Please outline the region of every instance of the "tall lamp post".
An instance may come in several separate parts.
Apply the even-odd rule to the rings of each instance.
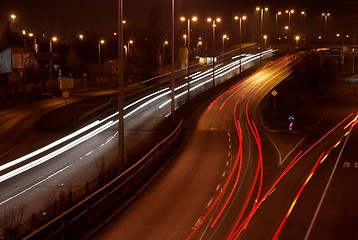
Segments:
[[[268,39],[267,35],[265,35],[263,36],[264,40],[264,47],[266,50],[267,43],[267,39]]]
[[[327,24],[328,18],[330,15],[330,13],[322,13],[322,15],[324,18],[324,38],[326,44],[327,42]]]
[[[124,170],[124,168],[127,164],[124,157],[124,100],[124,86],[123,55],[123,28],[125,23],[123,17],[123,0],[118,0],[118,22],[117,20],[118,26],[118,112],[119,110],[118,119],[118,151],[120,170]]]
[[[229,40],[229,38],[225,33],[222,38],[222,51],[223,51],[222,53],[224,56],[225,52],[225,40]]]
[[[98,43],[98,83],[100,87],[101,70],[101,45],[105,43],[105,41],[104,40],[100,40]]]
[[[49,63],[50,61],[49,66],[49,77],[50,85],[53,92],[54,85],[53,87],[52,78],[52,58],[53,46],[53,42],[56,42],[57,41],[57,37],[52,37],[51,39],[50,37],[49,48],[50,46],[49,52],[50,50]]]
[[[187,54],[187,70],[188,88],[188,97],[190,100],[190,85],[189,87],[190,80],[189,78],[190,74],[190,64],[191,46],[191,21],[196,22],[198,17],[194,16],[192,18],[188,18],[182,17],[179,19],[184,22],[185,21],[187,21],[187,36],[186,40]]]
[[[212,46],[213,50],[212,65],[213,66],[212,70],[213,86],[214,88],[215,84],[215,53],[215,40],[216,32],[215,34],[216,27],[216,23],[221,22],[221,19],[219,18],[214,19],[210,18],[207,18],[207,21],[211,23],[212,23],[212,29],[213,37],[212,35],[213,41],[211,42],[213,42]]]
[[[277,46],[278,43],[278,16],[282,15],[282,12],[280,11],[278,12],[276,12],[275,17],[275,25],[276,23],[275,28],[275,42]]]
[[[257,6],[256,11],[260,11],[260,66],[262,62],[262,55],[263,39],[263,31],[264,15],[264,11],[268,11],[268,8],[267,7],[263,8],[258,7]]]
[[[307,13],[305,11],[301,11],[301,14],[304,18],[304,27],[303,25],[304,30],[303,33],[304,31],[303,37],[303,41],[304,45],[306,43],[307,33],[307,28],[306,23]]]
[[[203,43],[200,37],[199,40],[197,43],[197,56],[201,55],[200,54],[200,48]]]
[[[288,10],[284,11],[288,14],[288,28],[289,26],[288,31],[288,41],[290,45],[291,43],[291,14],[295,13],[294,12],[294,10]]]
[[[239,20],[239,42],[240,58],[240,68],[239,73],[241,74],[242,69],[241,65],[242,53],[242,20],[246,20],[246,16],[238,17],[240,16],[235,16],[235,20]]]
[[[175,31],[175,0],[172,0],[171,9],[171,82],[170,86],[171,90],[171,115],[172,121],[174,121],[175,105],[174,84],[175,86],[174,79],[174,73],[175,69],[174,65],[175,45],[175,35],[174,37]]]
[[[166,40],[162,43],[162,71],[164,75],[165,58],[165,49],[169,42]]]

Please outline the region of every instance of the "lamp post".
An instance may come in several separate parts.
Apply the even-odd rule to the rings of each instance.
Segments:
[[[175,35],[174,37],[175,31],[175,0],[172,0],[171,9],[171,87],[170,85],[171,91],[171,115],[172,121],[174,121],[175,105],[174,84],[174,73],[175,69],[174,64],[175,46]]]
[[[190,90],[189,82],[190,82],[189,78],[190,74],[190,64],[191,46],[191,21],[196,22],[198,17],[194,16],[192,18],[188,18],[182,17],[179,19],[182,21],[187,21],[187,34],[185,40],[186,40],[187,54],[187,70],[188,88],[188,97],[190,100],[190,93],[189,88]]]
[[[200,52],[200,48],[202,44],[202,42],[200,38],[199,37],[199,41],[197,43],[197,56],[199,56]]]
[[[35,52],[38,52],[39,48],[38,43],[37,45],[37,40],[34,34],[33,33],[29,33],[28,36],[32,38],[34,38],[34,43],[33,48]]]
[[[301,15],[303,15],[304,19],[304,27],[303,25],[304,30],[303,33],[304,31],[303,38],[303,42],[305,45],[307,36],[307,30],[306,23],[307,13],[305,11],[301,11]]]
[[[127,44],[127,61],[129,57],[129,53],[130,45],[131,45],[135,42],[133,40],[129,40]]]
[[[275,24],[276,22],[275,29],[275,42],[277,46],[278,43],[278,16],[279,16],[283,13],[279,11],[280,12],[276,12],[275,17]]]
[[[101,69],[101,45],[105,43],[105,41],[104,40],[100,40],[98,43],[98,84],[100,88]]]
[[[165,58],[165,49],[169,42],[166,40],[162,43],[162,71],[164,75]]]
[[[123,66],[123,30],[124,26],[123,13],[123,0],[118,0],[118,22],[117,20],[118,26],[118,112],[119,110],[118,119],[118,151],[120,170],[124,170],[124,167],[127,165],[124,156],[124,100],[124,86],[123,79],[124,81]]]
[[[295,13],[294,12],[294,10],[288,10],[284,11],[288,14],[288,28],[289,26],[288,31],[288,41],[290,45],[291,42],[291,14]]]
[[[84,36],[85,35],[81,34],[79,36],[80,42],[83,42]]]
[[[352,62],[352,74],[356,73],[355,72],[355,50],[357,50],[353,47],[352,49],[352,59],[353,57]],[[355,45],[355,39],[354,36],[352,42],[353,40],[353,46]]]
[[[229,40],[229,38],[225,33],[222,38],[222,53],[224,56],[225,52],[225,40]]]
[[[339,46],[340,43],[340,33],[337,33],[336,36],[336,41]]]
[[[268,11],[268,8],[267,7],[263,8],[258,7],[257,6],[256,11],[260,11],[260,66],[262,62],[262,48],[263,42],[262,44],[263,38],[263,31],[264,15],[264,11]]]
[[[242,56],[241,58],[242,50],[242,20],[246,20],[246,16],[238,17],[240,16],[235,16],[235,20],[239,20],[239,43],[240,59],[240,68],[239,73],[241,74],[242,69],[241,64],[241,60]]]
[[[53,46],[53,42],[56,42],[57,41],[57,37],[52,37],[51,39],[50,37],[49,48],[50,46],[49,52],[50,50],[49,63],[49,77],[50,85],[53,92],[54,85],[53,87],[52,80],[52,56]]]
[[[300,37],[298,36],[295,37],[296,43],[297,46],[299,43],[299,41]]]
[[[267,41],[267,37],[268,39],[267,35],[265,35],[263,36],[264,40],[264,47],[266,50]]]
[[[211,23],[212,23],[212,34],[213,42],[212,46],[213,50],[212,65],[213,65],[212,72],[213,84],[213,88],[215,85],[215,37],[216,23],[221,22],[221,19],[219,18],[214,19],[210,18],[207,18],[207,21]]]
[[[326,44],[327,42],[327,24],[328,18],[330,15],[330,13],[322,13],[322,15],[324,18],[324,38]]]
[[[286,35],[288,35],[289,27],[290,26],[285,26],[284,28],[286,31]],[[288,38],[288,36],[284,36],[287,38]]]

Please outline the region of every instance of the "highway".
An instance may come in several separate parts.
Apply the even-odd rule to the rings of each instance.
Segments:
[[[294,59],[287,55],[281,59],[272,63],[235,85],[209,104],[206,104],[207,108],[199,114],[184,149],[163,174],[127,209],[107,228],[103,229],[94,239],[112,239],[116,236],[122,239],[224,239],[235,233],[237,228],[244,220],[250,210],[255,208],[257,198],[262,195],[263,176],[264,172],[261,138],[258,132],[262,127],[260,112],[260,102],[278,83],[291,74],[290,62]],[[275,164],[276,158],[265,160],[265,164]],[[277,157],[278,153],[271,153]]]
[[[3,163],[0,167],[0,211],[19,206],[25,206],[24,220],[34,213],[37,213],[58,196],[69,191],[75,191],[85,185],[87,181],[96,177],[102,170],[103,165],[108,166],[116,160],[117,152],[117,112],[95,120],[90,124],[66,136],[63,136],[51,144],[39,148],[46,140],[39,143],[34,139],[25,139],[32,149],[37,146],[37,150]],[[125,106],[125,136],[126,142],[134,142],[138,144],[141,138],[145,137],[158,122],[169,115],[170,111],[169,101],[170,92],[168,87],[163,87],[137,99],[133,98]],[[209,70],[194,73],[191,77],[190,86],[191,98],[200,92],[210,88],[212,84],[212,71],[209,66]],[[229,78],[238,72],[239,57],[228,59],[229,64],[218,64],[215,70],[215,79],[217,84]],[[178,106],[187,99],[187,83],[178,81],[175,91],[176,95],[176,105]],[[244,69],[248,68],[258,59],[260,55],[245,55],[241,60]],[[272,51],[264,52],[264,57],[272,56]],[[7,160],[10,155],[6,154]],[[24,148],[24,152],[29,151]],[[31,202],[31,207],[27,204]],[[22,151],[14,151],[18,153]]]

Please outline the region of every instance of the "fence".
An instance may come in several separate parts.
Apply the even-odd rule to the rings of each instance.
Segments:
[[[9,235],[4,237],[7,239],[28,235],[23,239],[74,239],[82,234],[91,227],[96,225],[98,221],[115,208],[128,202],[132,193],[140,190],[147,181],[162,166],[168,162],[168,156],[171,152],[183,135],[183,125],[182,121],[173,132],[153,149],[137,163],[114,179],[115,171],[109,169],[101,174],[94,180],[90,182],[75,192],[61,193],[59,197],[54,196],[53,201],[49,200],[49,206],[38,214],[34,215],[27,221],[16,231],[16,235]]]

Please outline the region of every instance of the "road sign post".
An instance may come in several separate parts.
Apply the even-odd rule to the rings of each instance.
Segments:
[[[274,125],[276,125],[276,99],[275,98],[278,93],[276,90],[273,90],[271,93],[274,98],[273,106],[274,108]]]
[[[289,114],[288,116],[289,126],[289,131],[292,131],[293,127],[293,123],[295,119],[295,116],[293,114]]]

